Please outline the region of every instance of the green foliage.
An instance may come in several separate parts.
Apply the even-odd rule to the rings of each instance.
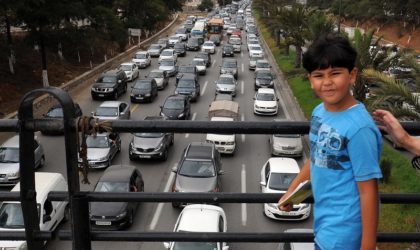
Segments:
[[[202,0],[200,6],[199,4],[198,9],[201,11],[206,11],[204,10],[211,11],[213,8],[213,1],[211,0]]]
[[[391,160],[387,158],[383,158],[380,162],[380,167],[383,177],[381,180],[383,184],[389,183],[389,180],[391,176],[391,172],[392,162]]]

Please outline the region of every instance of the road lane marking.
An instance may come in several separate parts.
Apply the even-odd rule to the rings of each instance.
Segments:
[[[243,52],[241,52],[241,57],[243,57]]]
[[[133,113],[139,106],[139,104],[135,104],[131,106],[130,112]]]
[[[203,96],[205,92],[208,82],[207,80],[204,85],[200,94],[200,96]]]
[[[213,68],[216,62],[216,60],[214,60],[212,64],[212,66]]]
[[[241,140],[243,144],[245,141],[246,134],[245,136],[245,134],[241,134]],[[243,112],[241,115],[241,121],[245,121],[245,117]]]
[[[194,112],[192,117],[191,120],[195,120],[196,118],[197,113],[195,112]],[[188,138],[190,134],[188,132],[186,135],[185,133],[185,138]]]
[[[149,227],[150,230],[154,230],[155,229],[159,219],[162,212],[163,207],[165,203],[159,203],[156,209],[152,219],[151,223]],[[171,190],[169,190],[174,179],[175,175],[175,173],[171,171],[170,174],[170,175],[164,189],[164,192],[168,192]],[[175,163],[174,166],[175,168],[177,165],[177,163]]]
[[[242,164],[241,177],[241,191],[242,193],[246,193],[246,171],[245,164]],[[241,206],[241,217],[242,225],[245,226],[246,226],[247,220],[247,205],[246,203],[242,203]]]
[[[244,72],[244,64],[242,62],[241,67],[242,72]]]
[[[244,82],[242,79],[241,84],[241,93],[243,96],[244,92]]]

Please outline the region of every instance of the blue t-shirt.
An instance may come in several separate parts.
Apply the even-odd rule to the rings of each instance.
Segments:
[[[328,112],[322,103],[313,110],[309,136],[311,157],[311,178],[314,200],[314,224],[315,240],[322,250],[337,249],[359,250],[361,242],[361,218],[360,199],[357,182],[382,177],[379,163],[382,147],[382,139],[381,134],[363,104],[358,104],[344,111],[338,112]]]

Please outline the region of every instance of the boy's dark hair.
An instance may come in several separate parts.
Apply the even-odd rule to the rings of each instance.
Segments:
[[[303,67],[310,73],[318,69],[325,69],[331,67],[341,67],[346,68],[350,71],[354,69],[357,53],[348,40],[338,35],[332,34],[327,34],[320,37],[311,44],[307,51],[303,56]]]

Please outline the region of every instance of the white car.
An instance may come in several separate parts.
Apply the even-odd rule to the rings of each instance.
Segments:
[[[130,110],[130,106],[128,103],[120,101],[104,101],[100,106],[99,105],[93,113],[92,111],[92,116],[101,120],[129,120],[131,115]]]
[[[250,39],[252,40],[248,40],[247,43],[247,48],[249,52],[250,47],[253,46],[257,45],[261,47],[259,40],[255,39]]]
[[[264,60],[258,60],[256,61],[256,65],[255,70],[256,72],[260,70],[269,70],[271,69],[271,65],[270,64],[267,60],[263,59]]]
[[[278,248],[277,250],[291,250],[289,249],[298,250],[313,250],[314,248],[314,243],[310,242],[281,242],[283,243],[279,243]],[[292,229],[288,229],[283,232],[287,233],[312,233],[313,235],[313,229],[305,228],[294,228]]]
[[[299,134],[274,134],[269,137],[269,142],[271,150],[271,154],[274,156],[301,157],[302,156],[303,150],[302,136]],[[285,121],[287,120],[276,119],[273,121],[277,122],[281,121]]]
[[[215,47],[216,47],[214,43],[215,42],[209,41],[205,41],[207,42],[204,42],[201,49],[203,52],[207,52],[211,54],[214,54],[215,52]]]
[[[250,45],[249,48],[249,55],[252,56],[263,56],[264,54],[264,53],[261,46],[259,45]]]
[[[174,36],[169,37],[169,41],[168,42],[170,47],[174,47],[175,44],[182,41],[182,38],[181,37],[177,35],[172,35]]]
[[[201,74],[205,75],[206,73],[206,64],[204,60],[205,59],[199,58],[194,58],[192,62],[192,66],[193,64],[196,68],[199,74]]]
[[[163,50],[161,45],[159,44],[151,44],[148,50],[147,51],[150,55],[152,57],[159,57],[161,52],[163,51],[161,50]]]
[[[227,231],[227,225],[226,216],[224,210],[220,207],[212,205],[197,204],[195,205],[188,205],[182,210],[177,220],[174,228],[174,232],[212,232],[219,233]],[[230,249],[226,242],[165,242],[164,247],[171,250],[180,249],[201,249],[224,250]]]
[[[169,59],[173,59],[176,63],[177,59],[177,56],[178,58],[177,54],[176,54],[174,49],[166,49],[162,51],[159,57],[158,61],[159,63],[163,60]]]
[[[276,95],[275,90],[270,88],[259,88],[254,98],[254,114],[263,115],[276,115],[278,111],[278,99]]]
[[[260,184],[262,193],[275,193],[284,194],[287,190],[292,181],[293,181],[300,171],[298,164],[294,158],[273,157],[268,159],[266,163],[262,166]],[[306,203],[294,204],[292,210],[289,212],[278,210],[278,203],[264,203],[264,214],[271,219],[280,220],[303,220],[309,218],[311,211],[311,205]]]
[[[151,58],[150,54],[146,51],[138,51],[140,52],[136,52],[132,60],[132,62],[136,63],[139,68],[145,68],[151,65]]]
[[[206,141],[214,144],[216,149],[222,154],[229,154],[233,155],[235,151],[236,145],[236,138],[235,134],[212,134],[210,133],[206,135]],[[234,121],[234,118],[228,117],[213,117],[212,116],[211,121]]]
[[[125,73],[127,77],[128,81],[132,81],[138,78],[139,76],[139,69],[136,63],[132,62],[128,62],[126,63],[122,63],[119,67],[119,69],[123,70]]]

